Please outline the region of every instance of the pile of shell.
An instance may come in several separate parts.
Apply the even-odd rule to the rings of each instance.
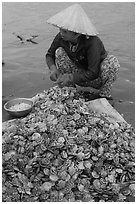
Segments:
[[[32,113],[25,118],[16,120],[14,124],[7,129],[3,131],[3,143],[2,147],[3,157],[3,201],[8,202],[40,202],[44,201],[49,202],[82,201],[86,202],[99,201],[105,202],[114,201],[126,201],[128,195],[134,196],[135,190],[135,168],[134,161],[135,157],[134,148],[134,132],[132,127],[127,124],[120,124],[114,125],[110,123],[105,115],[98,116],[93,113],[89,113],[87,107],[82,99],[75,99],[76,91],[74,88],[61,88],[55,87],[34,97],[36,104]]]

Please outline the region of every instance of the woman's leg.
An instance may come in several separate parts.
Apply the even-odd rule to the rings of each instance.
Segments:
[[[120,65],[118,60],[115,56],[111,55],[108,55],[103,61],[100,65],[100,73],[98,78],[96,79],[85,83],[85,87],[91,87],[97,90],[94,92],[97,93],[100,97],[104,97],[109,98],[111,97],[111,93],[112,85],[115,81],[117,77],[118,69],[119,71]],[[82,84],[81,85],[82,87]]]
[[[106,97],[110,98],[111,97],[111,93],[112,85],[116,80],[119,68],[120,68],[120,65],[118,59],[113,55],[108,55],[103,61],[101,64],[100,79],[101,77],[101,86],[99,90],[99,95],[102,97]]]

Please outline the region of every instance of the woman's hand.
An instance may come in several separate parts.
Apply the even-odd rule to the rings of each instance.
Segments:
[[[61,75],[60,76],[57,81],[56,83],[57,83],[61,86],[68,86],[72,84],[73,84],[73,75],[71,74],[66,74],[68,73]]]
[[[53,81],[57,81],[58,78],[60,74],[60,71],[55,67],[57,66],[53,65],[50,67],[50,79]]]

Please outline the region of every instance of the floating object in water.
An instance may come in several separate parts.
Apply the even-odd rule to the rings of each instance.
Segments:
[[[33,40],[35,38],[39,36],[37,35],[23,36],[20,35],[15,33],[14,31],[13,34],[14,35],[22,42],[20,43],[30,42],[34,44],[39,44]]]

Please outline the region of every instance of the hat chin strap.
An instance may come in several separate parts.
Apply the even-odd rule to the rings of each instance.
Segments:
[[[78,33],[73,37],[72,41],[77,43],[77,41],[78,37],[82,34]]]

